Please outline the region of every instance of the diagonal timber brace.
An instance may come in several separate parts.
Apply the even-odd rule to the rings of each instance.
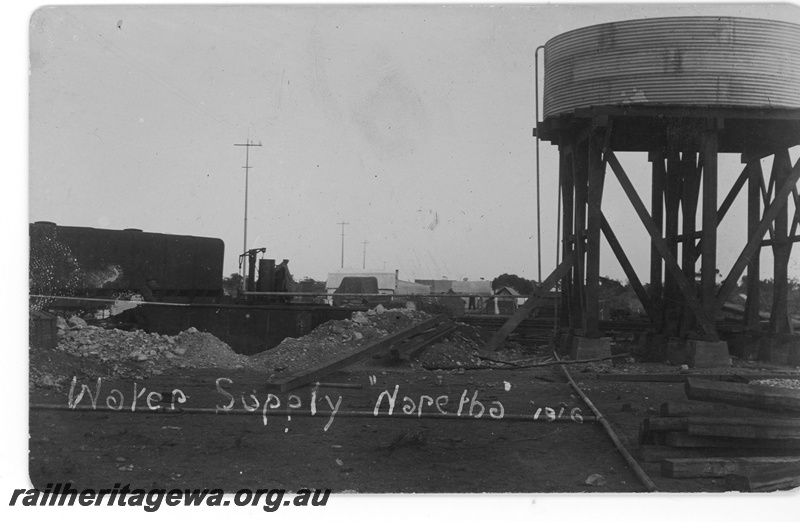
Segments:
[[[716,308],[721,309],[727,299],[735,288],[739,278],[750,260],[761,247],[762,239],[782,209],[787,205],[789,194],[796,189],[796,185],[800,176],[800,160],[798,160],[780,188],[776,192],[771,204],[765,210],[761,220],[722,285],[716,296]]]
[[[496,350],[508,336],[536,307],[556,284],[559,280],[565,276],[572,267],[575,261],[575,253],[570,253],[546,279],[540,286],[492,337],[487,344],[487,350]]]
[[[634,269],[612,229],[605,216],[601,212],[601,229],[606,239],[627,277],[638,298],[651,321],[655,325],[659,325],[660,319],[657,308],[653,303],[640,281]]]
[[[695,316],[700,327],[706,335],[716,335],[716,329],[699,300],[694,294],[693,285],[687,280],[665,240],[661,237],[660,232],[621,165],[613,152],[609,150],[605,153],[607,161],[650,236],[653,244],[664,261],[666,270],[674,279],[690,310]]]

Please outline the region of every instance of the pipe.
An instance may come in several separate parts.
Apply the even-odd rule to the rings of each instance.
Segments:
[[[317,416],[327,416],[326,412],[313,412],[309,410],[279,409],[268,409],[265,413],[261,407],[252,411],[241,409],[224,411],[213,408],[182,408],[178,407],[173,410],[162,404],[155,410],[145,408],[132,411],[128,409],[114,409],[106,407],[78,406],[71,408],[67,405],[39,404],[30,404],[30,410],[72,411],[86,413],[112,413],[153,414],[176,415],[189,414],[234,415],[258,415],[270,417],[289,416],[306,417]],[[416,412],[395,415],[381,414],[376,415],[373,411],[337,411],[335,417],[352,418],[395,419],[456,420],[501,420],[517,422],[573,422],[577,424],[588,422],[595,422],[597,418],[590,416],[580,416],[580,420],[573,420],[569,415],[557,417],[551,420],[545,415],[537,414],[533,415],[523,414],[504,414],[502,418],[494,418],[487,414],[479,417],[468,415],[459,416],[453,413],[446,414],[427,412]]]
[[[538,132],[536,132],[536,137],[535,141],[536,145],[536,181],[537,203],[537,250],[538,272],[538,280],[540,283],[542,279],[541,246],[541,216],[540,179],[539,140]],[[539,123],[539,106],[538,83],[538,58],[539,50],[544,49],[544,45],[536,48],[534,56],[535,64],[535,115],[537,128]]]
[[[491,366],[423,366],[425,370],[457,370],[461,369],[468,370],[482,370],[486,369],[493,370],[513,370],[556,365],[582,364],[616,358],[629,357],[629,352],[606,357],[562,361],[562,360],[525,364],[516,364],[512,366],[499,367]],[[513,364],[506,361],[495,361],[507,364]]]
[[[104,302],[109,303],[130,303],[138,305],[148,305],[171,306],[186,307],[191,305],[187,303],[176,303],[154,302],[114,299],[80,297],[54,296],[34,294],[30,294],[29,298],[39,298],[59,300],[74,301]]]
[[[620,452],[625,460],[631,467],[636,475],[650,493],[658,491],[656,486],[623,445],[614,431],[608,422],[602,414],[593,404],[572,378],[565,366],[560,366],[573,389],[579,394],[582,399],[592,411],[595,415],[596,420],[601,423],[614,444]],[[560,360],[555,351],[553,353],[556,360]]]

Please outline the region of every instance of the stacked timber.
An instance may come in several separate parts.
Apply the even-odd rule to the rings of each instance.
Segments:
[[[688,399],[692,400],[730,404],[763,410],[800,414],[800,390],[795,389],[753,384],[744,384],[724,382],[711,382],[692,379],[687,379],[685,386],[685,391]]]
[[[726,478],[726,489],[738,491],[772,491],[800,486],[800,391],[767,386],[689,379],[685,387],[687,396],[690,400],[729,404],[749,408],[750,413],[722,417],[699,414],[689,406],[667,403],[662,405],[659,417],[645,419],[640,426],[641,457],[645,461],[661,463],[661,475],[670,478]]]

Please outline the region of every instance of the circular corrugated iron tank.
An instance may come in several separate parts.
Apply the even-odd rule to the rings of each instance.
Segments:
[[[545,45],[543,109],[545,118],[571,113],[577,109],[604,106],[665,106],[718,108],[793,109],[800,108],[800,25],[779,21],[725,17],[681,17],[636,20],[595,25],[568,32],[551,39]]]

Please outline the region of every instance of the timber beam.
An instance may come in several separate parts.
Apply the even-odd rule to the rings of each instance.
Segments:
[[[727,299],[735,288],[739,278],[750,260],[760,248],[763,237],[781,211],[788,204],[788,196],[796,187],[800,174],[800,160],[798,160],[778,189],[773,200],[765,210],[760,221],[753,231],[748,242],[734,264],[716,296],[716,309],[721,309]]]
[[[667,271],[675,281],[687,305],[694,315],[704,335],[710,337],[716,337],[716,328],[708,316],[705,309],[694,293],[693,287],[685,277],[673,253],[660,233],[627,175],[613,152],[609,150],[606,154],[608,163],[649,234],[652,242],[657,249],[664,262]],[[714,208],[716,217],[716,204]]]

